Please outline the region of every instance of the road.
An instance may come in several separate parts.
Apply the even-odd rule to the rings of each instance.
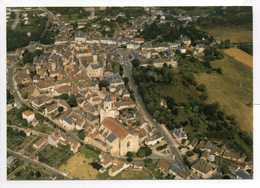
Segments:
[[[61,176],[67,179],[73,179],[73,178],[69,176],[65,173],[61,171],[60,171],[57,169],[46,164],[31,158],[25,155],[23,155],[23,154],[12,150],[8,148],[7,147],[7,151],[8,153],[13,155],[17,157],[18,158],[23,160],[34,164],[43,168],[47,169],[53,173]]]
[[[20,20],[20,12],[15,12],[15,20],[12,25],[11,28],[13,30],[15,30]]]
[[[44,136],[48,136],[48,134],[38,131],[32,129],[32,135]],[[14,125],[7,125],[7,127],[13,128],[18,130],[20,131],[24,131],[27,129],[25,128]]]
[[[7,76],[7,86],[9,89],[9,90],[14,97],[15,103],[17,108],[20,108],[22,105],[22,103],[17,93],[16,91],[15,93],[15,88],[17,88],[17,84],[16,86],[14,79],[15,81],[15,73],[16,69],[15,68],[17,61],[16,62],[12,62],[8,67]]]
[[[168,130],[164,125],[160,124],[153,120],[152,116],[148,113],[146,109],[142,99],[138,92],[137,86],[136,86],[134,81],[132,77],[132,64],[128,61],[125,60],[123,64],[124,72],[124,76],[128,77],[129,81],[129,86],[133,92],[135,97],[137,108],[144,118],[152,127],[156,127],[158,130],[164,137],[168,143],[171,154],[174,155],[174,160],[178,165],[185,175],[189,173],[189,170],[187,166],[183,161],[182,157],[179,150],[175,147],[178,145]]]

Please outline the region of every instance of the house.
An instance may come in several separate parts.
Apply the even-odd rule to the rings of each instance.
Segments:
[[[109,176],[112,176],[113,177],[117,175],[121,172],[131,166],[129,165],[131,164],[127,164],[122,161],[117,159],[118,160],[113,160],[113,164],[111,168],[110,168],[108,172]]]
[[[238,169],[235,173],[236,178],[239,179],[252,179],[252,177],[247,171],[242,169]]]
[[[130,43],[127,44],[127,49],[135,49],[135,50],[139,48],[140,46],[140,44]]]
[[[87,133],[84,139],[84,143],[91,145],[99,149],[104,152],[108,152],[108,149],[104,139],[102,136],[97,130],[93,129],[88,132]]]
[[[99,155],[100,160],[101,164],[103,167],[104,168],[106,169],[110,167],[110,165],[111,167],[113,163],[112,162],[112,158],[109,154],[103,153]]]
[[[24,132],[26,135],[27,136],[28,136],[32,135],[32,129],[30,128],[26,128],[24,131]]]
[[[160,133],[154,133],[156,134],[151,134],[153,135],[149,137],[145,142],[145,144],[149,146],[153,146],[161,142],[162,140],[163,142],[164,137],[159,134]]]
[[[179,164],[179,163],[176,162],[172,162],[170,165],[169,172],[170,174],[175,176],[175,179],[188,179],[190,175],[190,173],[184,170],[183,169]]]
[[[108,84],[112,87],[116,87],[124,85],[124,82],[121,77],[120,74],[116,73],[117,74],[112,74],[106,77],[106,80],[110,83]]]
[[[60,117],[59,121],[62,127],[63,128],[68,131],[75,130],[73,129],[81,130],[83,129],[85,122],[85,120],[81,114],[75,111],[72,111],[72,112],[64,114],[62,117]]]
[[[39,109],[45,105],[48,104],[50,104],[53,100],[52,98],[47,96],[48,95],[40,95],[37,97],[33,98],[31,102],[33,107],[37,109]]]
[[[44,114],[47,116],[54,114],[56,114],[58,111],[58,106],[57,102],[55,102],[47,106],[44,110]]]
[[[66,145],[66,142],[67,140],[64,134],[63,136],[60,131],[54,131],[53,133],[49,135],[47,141],[48,139],[48,144],[49,144],[55,147],[58,147],[59,142],[60,143],[64,145]]]
[[[136,44],[143,44],[144,42],[144,38],[138,37],[139,38],[135,38],[134,41]]]
[[[170,168],[170,164],[169,161],[168,161],[164,159],[160,159],[158,165],[159,165],[159,169],[162,173],[167,174]]]
[[[22,113],[22,118],[26,120],[28,122],[26,123],[31,123],[35,118],[35,114],[31,111],[27,110]]]
[[[199,159],[196,163],[191,166],[192,172],[200,177],[204,179],[207,179],[211,177],[217,172],[217,168],[212,164],[203,159]]]
[[[105,141],[109,148],[111,155],[116,156],[124,156],[129,152],[137,152],[140,146],[139,145],[139,139],[137,135],[133,135],[128,132],[128,130],[123,127],[120,122],[119,123],[116,119],[109,117],[108,117],[103,120],[99,129],[99,132],[105,137]]]
[[[104,100],[103,105],[103,106],[100,111],[100,122],[101,122],[107,117],[115,118],[119,116],[119,112],[117,108],[115,108],[115,97],[114,99],[111,95],[107,95]]]
[[[66,84],[68,85],[64,85],[57,87],[55,87],[52,93],[53,96],[57,96],[61,95],[65,93],[70,95],[71,93],[71,84]]]
[[[80,114],[76,112],[70,112],[72,113],[68,116],[73,119],[75,126],[76,130],[82,130],[84,126],[85,122],[85,121],[84,117]]]
[[[37,149],[35,150],[40,150],[42,148],[46,145],[48,144],[48,142],[46,138],[44,138],[46,137],[42,138],[37,141],[33,144],[33,148]]]
[[[73,119],[71,117],[67,116],[62,116],[64,117],[61,117],[59,121],[61,125],[61,127],[68,131],[74,130],[75,128],[75,123]]]
[[[17,83],[18,84],[27,85],[32,83],[32,79],[29,74],[28,74],[24,71],[19,71],[15,76],[15,80]]]
[[[14,156],[9,156],[7,159],[7,168],[11,168],[13,165],[17,160]]]
[[[70,145],[70,149],[73,153],[77,153],[81,145],[80,142],[76,141],[71,139],[71,140],[68,141],[69,145]]]
[[[237,152],[231,149],[225,149],[225,150],[222,156],[225,160],[226,159],[238,162],[243,162],[245,159],[241,157],[240,153]]]
[[[81,31],[77,31],[76,33],[75,31],[75,39],[74,37],[75,42],[86,42],[86,37],[87,37],[86,33],[85,33]]]
[[[144,166],[144,161],[142,160],[138,160],[136,161],[132,161],[131,163],[131,167],[136,170],[143,170]]]
[[[88,77],[92,78],[96,78],[101,79],[103,76],[104,69],[102,65],[97,63],[92,63],[87,66],[86,70]]]
[[[39,122],[36,120],[36,117],[31,123],[32,126],[35,127],[37,126]]]
[[[175,128],[174,128],[172,132],[173,136],[176,138],[179,143],[181,143],[181,141],[185,139],[186,141],[187,139],[188,138],[186,133],[184,129],[182,128],[177,128],[179,129]]]
[[[126,109],[136,108],[134,107],[136,106],[132,99],[130,99],[126,100],[120,101],[116,103],[117,109],[120,111]]]
[[[182,43],[186,46],[190,46],[192,42],[191,39],[190,39],[187,37],[182,37]]]

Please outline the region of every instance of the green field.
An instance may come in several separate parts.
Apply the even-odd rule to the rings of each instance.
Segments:
[[[206,85],[208,91],[209,101],[212,102],[216,101],[219,102],[224,111],[229,115],[233,115],[238,122],[241,129],[249,133],[252,133],[253,123],[253,110],[252,106],[253,86],[252,70],[244,65],[240,63],[229,57],[225,56],[224,59],[212,62],[212,66],[221,68],[223,72],[222,75],[202,73],[196,76],[198,82]]]

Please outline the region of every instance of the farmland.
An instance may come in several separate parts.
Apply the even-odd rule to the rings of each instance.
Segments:
[[[229,27],[225,26],[214,26],[212,27],[208,27],[200,28],[203,30],[207,32],[211,35],[217,40],[230,40],[231,42],[238,43],[248,42],[252,42],[253,38],[252,39],[253,35],[252,30],[249,29],[245,27],[233,26]]]
[[[224,49],[224,53],[229,56],[242,63],[251,68],[253,68],[253,57],[247,53],[239,49],[235,48],[230,48],[225,50]]]
[[[221,68],[223,72],[223,75],[210,74],[202,73],[196,76],[197,81],[202,84],[206,85],[208,92],[209,99],[208,100],[210,103],[216,101],[220,103],[222,108],[226,113],[234,116],[239,123],[241,129],[249,133],[252,133],[253,118],[252,117],[253,113],[252,102],[252,96],[253,92],[252,83],[252,70],[248,67],[227,56],[226,55],[223,59],[212,62],[212,66]]]

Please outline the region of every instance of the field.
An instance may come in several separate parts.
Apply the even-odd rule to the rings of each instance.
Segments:
[[[252,84],[253,84],[252,73],[252,69],[233,59],[225,55],[223,59],[212,62],[212,66],[221,68],[223,72],[222,76],[214,73],[210,74],[202,73],[196,76],[198,82],[206,85],[208,91],[209,101],[212,102],[217,101],[226,113],[235,117],[240,126],[241,130],[252,133],[253,118],[252,97],[253,93],[253,89]]]
[[[216,26],[217,27],[213,27],[201,28],[201,29],[207,32],[215,38],[215,39],[220,40],[228,40],[228,39],[232,42],[238,43],[245,42],[252,42],[253,38],[252,39],[253,35],[252,31],[244,27],[238,27],[240,26],[235,27],[235,26],[228,27]]]
[[[230,48],[225,50],[224,49],[224,53],[229,56],[242,63],[251,68],[253,68],[253,57],[247,53],[239,49],[235,48]]]
[[[98,171],[93,168],[89,163],[93,162],[92,161],[91,159],[87,158],[82,154],[81,153],[77,153],[69,159],[63,164],[59,167],[59,171],[60,170],[75,178],[80,179],[95,179],[98,173]]]

